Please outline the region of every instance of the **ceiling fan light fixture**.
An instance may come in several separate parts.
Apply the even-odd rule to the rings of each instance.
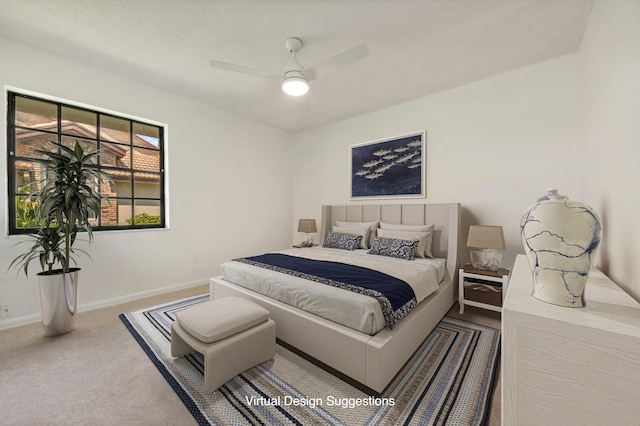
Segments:
[[[363,44],[352,47],[337,54],[309,68],[303,67],[297,60],[296,55],[303,46],[303,41],[295,37],[291,37],[285,40],[285,47],[290,55],[289,61],[285,66],[282,74],[280,75],[258,70],[235,64],[223,62],[215,60],[211,60],[210,65],[215,68],[243,73],[249,75],[258,76],[273,79],[281,79],[281,88],[287,95],[298,97],[306,94],[309,90],[309,82],[325,75],[336,69],[350,64],[366,57],[369,53],[368,48]]]
[[[307,81],[301,73],[297,72],[293,72],[285,74],[285,75],[282,81],[282,90],[287,94],[291,96],[301,96],[305,94],[309,91],[309,86]]]

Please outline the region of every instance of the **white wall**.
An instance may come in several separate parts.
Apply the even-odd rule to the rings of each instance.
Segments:
[[[640,3],[634,0],[596,1],[580,52],[497,76],[477,83],[295,135],[293,149],[290,135],[225,113],[202,104],[112,76],[0,38],[0,86],[8,85],[168,123],[170,231],[99,233],[90,251],[94,260],[82,259],[83,273],[80,303],[86,308],[177,287],[206,282],[221,262],[231,257],[284,247],[305,237],[295,232],[297,218],[319,218],[321,204],[349,203],[349,145],[423,130],[427,131],[427,202],[460,202],[463,206],[463,241],[471,224],[503,225],[507,242],[504,263],[510,267],[516,255],[523,252],[519,237],[519,216],[550,185],[572,198],[592,205],[604,219],[604,238],[597,264],[613,279],[640,300],[640,270],[634,258],[640,253],[640,226],[633,216],[640,206],[640,142],[640,63]],[[11,303],[14,316],[0,319],[0,328],[39,316],[36,279],[4,273],[11,259],[21,251],[13,246],[20,238],[0,237],[0,303]],[[2,160],[0,179],[0,222],[6,235],[6,169]],[[0,119],[0,134],[6,135],[5,121]],[[201,256],[201,264],[191,264],[195,253]],[[3,102],[0,115],[7,116]]]
[[[602,217],[604,232],[596,265],[640,302],[640,223],[634,216],[640,209],[640,5],[637,0],[597,0],[579,52],[507,73],[470,85],[296,135],[294,202],[294,217],[319,217],[320,205],[349,203],[349,145],[427,129],[427,202],[460,202],[463,207],[462,228],[464,245],[470,224],[503,225],[508,246],[502,262],[510,266],[517,254],[524,252],[519,238],[519,220],[523,211],[550,186],[571,198],[592,205]],[[389,202],[418,202],[410,200],[393,200]]]
[[[0,38],[0,87],[11,86],[168,124],[169,198],[170,229],[158,231],[96,232],[94,243],[88,250],[93,260],[80,258],[82,271],[79,304],[85,309],[175,288],[208,282],[208,278],[218,273],[219,264],[233,257],[286,247],[290,244],[292,216],[292,146],[289,134],[223,112],[197,102],[103,73],[59,57]],[[0,319],[0,328],[39,319],[39,300],[36,275],[26,279],[12,271],[5,273],[10,262],[23,248],[13,246],[24,237],[6,237],[6,166],[3,158],[0,175],[0,225],[0,303],[10,303],[14,316]],[[1,145],[6,148],[6,122],[0,119]],[[2,102],[0,117],[6,117],[6,103]],[[200,264],[193,264],[193,255],[200,255]]]
[[[599,265],[606,274],[629,292],[636,300],[640,301],[640,225],[636,215],[640,208],[640,2],[635,0],[596,1],[586,30],[580,52],[581,111],[582,127],[580,146],[584,156],[582,171],[585,183],[584,196],[593,202],[592,206],[600,213],[603,223],[604,238],[600,251]]]
[[[551,186],[570,196],[580,192],[580,169],[574,154],[578,143],[578,86],[576,79],[579,63],[577,55],[569,55],[561,58],[521,69],[473,84],[296,135],[296,180],[294,186],[294,217],[319,217],[320,205],[349,203],[349,145],[403,134],[426,129],[427,181],[426,203],[459,202],[463,205],[462,239],[465,246],[470,224],[500,225],[504,227],[507,249],[503,256],[503,264],[511,267],[517,253],[524,253],[520,240],[519,223],[523,211]],[[426,200],[396,200],[388,202],[422,202]],[[465,252],[462,261],[469,260]],[[428,70],[424,74],[428,79]]]

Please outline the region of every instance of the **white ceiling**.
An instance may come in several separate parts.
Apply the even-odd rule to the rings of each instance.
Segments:
[[[0,0],[0,35],[121,76],[199,100],[224,110],[285,130],[295,132],[376,110],[486,78],[503,72],[578,51],[592,6],[592,0],[254,0]],[[298,56],[299,63],[308,67],[354,45],[365,43],[371,54],[364,59],[311,82],[309,93],[301,98],[292,98],[281,92],[278,81],[210,68],[209,61],[213,59],[280,74],[289,57],[283,41],[292,35],[301,38],[305,44]]]

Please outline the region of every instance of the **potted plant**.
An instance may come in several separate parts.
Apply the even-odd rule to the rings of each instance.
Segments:
[[[36,216],[37,231],[32,236],[32,245],[30,249],[13,260],[10,266],[23,270],[28,277],[28,268],[31,261],[38,259],[42,270],[39,275],[42,320],[46,337],[68,333],[75,328],[78,277],[80,269],[76,265],[76,253],[85,251],[74,247],[79,231],[86,231],[89,243],[93,239],[91,223],[92,218],[97,218],[100,213],[102,200],[109,201],[107,196],[98,191],[104,180],[110,180],[109,176],[93,167],[99,154],[98,150],[88,152],[77,140],[73,148],[54,141],[55,148],[50,151],[41,150],[35,151],[45,158],[33,160],[42,165],[42,178],[35,183],[37,189],[29,195],[37,201]]]

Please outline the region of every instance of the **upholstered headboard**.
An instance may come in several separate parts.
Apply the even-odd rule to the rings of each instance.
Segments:
[[[457,268],[458,241],[460,218],[460,204],[456,203],[446,204],[378,204],[356,205],[322,205],[322,216],[320,230],[320,241],[322,242],[327,232],[331,230],[336,220],[341,221],[363,222],[378,221],[401,224],[418,225],[435,224],[432,253],[436,257],[447,258],[447,268],[451,277],[455,277],[455,272]]]

